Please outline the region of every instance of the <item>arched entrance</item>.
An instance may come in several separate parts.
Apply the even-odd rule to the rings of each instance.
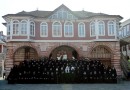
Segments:
[[[13,58],[14,60],[14,64],[19,64],[19,62],[27,59],[37,58],[38,56],[37,51],[33,48],[28,46],[24,46],[19,48],[15,51]]]
[[[98,45],[100,46],[96,46],[91,52],[91,59],[98,60],[100,60],[104,65],[109,66],[111,65],[111,61],[112,55],[109,49],[106,47],[102,45]]]
[[[64,45],[57,47],[53,50],[52,51],[50,55],[49,54],[49,58],[57,59],[57,56],[60,56],[66,53],[67,57],[67,59],[72,59],[72,57],[76,58],[76,60],[79,56],[76,50],[72,47]]]

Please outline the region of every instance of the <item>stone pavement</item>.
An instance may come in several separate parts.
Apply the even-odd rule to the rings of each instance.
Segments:
[[[123,81],[117,84],[104,84],[106,83],[102,84],[7,84],[7,81],[5,80],[0,80],[0,90],[130,90],[130,81]]]

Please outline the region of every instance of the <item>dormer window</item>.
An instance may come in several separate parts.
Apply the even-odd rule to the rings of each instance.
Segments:
[[[73,19],[77,19],[77,17],[76,17],[70,12],[63,8],[57,11],[52,15],[48,18],[57,19],[70,19],[68,20]]]

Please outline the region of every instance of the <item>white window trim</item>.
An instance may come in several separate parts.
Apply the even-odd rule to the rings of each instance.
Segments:
[[[98,21],[98,36],[106,36],[105,35],[105,25],[104,21]],[[101,35],[100,35],[99,30],[99,22],[102,22],[103,23],[104,33]]]
[[[78,37],[85,37],[86,36],[85,27],[85,23],[81,22],[79,23],[78,24]],[[84,26],[84,35],[82,36],[80,36],[79,32],[79,28],[80,24],[83,24]]]
[[[74,37],[74,27],[73,22],[70,21],[66,21],[64,24],[64,37]],[[67,23],[70,22],[72,25],[72,36],[69,36],[65,35],[65,29],[66,23]]]
[[[108,36],[115,36],[115,29],[116,31],[115,25],[116,25],[114,21],[108,21],[108,25],[107,23],[108,29]],[[112,22],[113,22],[114,26],[114,34],[110,34],[109,29],[109,23]]]
[[[22,34],[21,32],[22,22],[25,21],[26,21],[26,25],[28,25],[27,22],[27,20],[22,20],[20,23],[20,30],[19,34],[22,36],[26,36],[27,34],[28,28],[27,27],[29,26],[26,26],[27,32],[26,30],[26,34]]]
[[[91,24],[94,23],[95,24],[95,28],[96,26],[96,24],[93,20],[90,24],[90,37],[95,37],[96,35],[96,28],[95,29],[95,35],[92,35],[91,30]]]
[[[54,21],[52,24],[52,37],[62,37],[62,25],[60,21]],[[61,30],[61,35],[57,36],[54,35],[54,33],[53,26],[55,22],[56,24],[56,22],[60,23],[61,27],[60,26]]]
[[[63,20],[67,19],[68,20],[77,19],[77,17],[67,10],[61,9],[59,10],[50,16],[49,18],[56,19],[65,19]],[[63,13],[66,12],[66,16],[67,14],[66,18],[63,18]],[[62,16],[61,15],[62,18],[59,17],[58,12],[60,11]],[[56,17],[54,17],[55,14]],[[71,18],[68,17],[71,16]]]
[[[14,21],[17,21],[18,23],[18,34],[13,34],[14,29],[13,31],[12,29],[12,36],[19,36],[20,30],[20,24],[19,20],[13,20],[12,23],[13,21],[12,25],[13,24],[12,26],[15,26],[14,25]],[[13,28],[15,27],[13,27],[11,27]]]
[[[10,36],[11,34],[11,23],[9,22],[7,22],[7,36]],[[10,34],[8,34],[9,31]],[[10,30],[9,28],[10,26]]]
[[[46,22],[41,22],[40,27],[40,37],[48,37],[48,25]],[[42,35],[41,32],[41,27],[43,23],[45,23],[47,27],[46,26],[47,34],[47,35]]]
[[[130,25],[128,25],[130,24],[126,25],[127,31],[126,29],[127,33],[127,37],[128,36],[130,35]]]
[[[31,22],[33,22],[34,23],[34,35],[31,35],[31,29],[30,29],[30,36],[35,37],[35,22],[34,21],[30,21],[30,26],[31,26]],[[30,28],[31,28],[31,27]]]

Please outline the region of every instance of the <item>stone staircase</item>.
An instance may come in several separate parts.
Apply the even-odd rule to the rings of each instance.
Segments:
[[[122,77],[125,79],[129,79],[130,77],[128,74],[129,72],[130,74],[130,61],[129,63],[127,59],[122,53],[121,55],[121,60],[120,64],[121,62],[121,67],[123,71],[124,76]]]

